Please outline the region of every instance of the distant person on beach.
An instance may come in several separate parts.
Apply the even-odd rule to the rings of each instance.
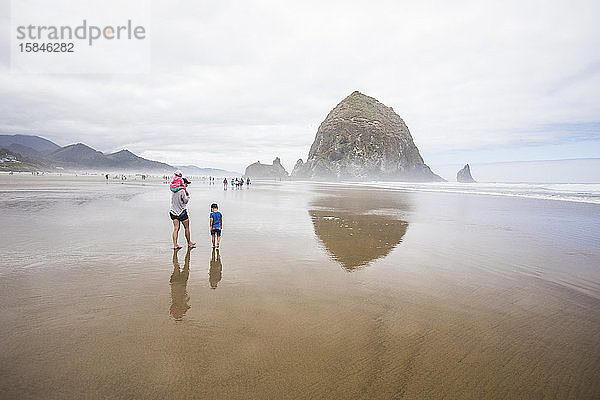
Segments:
[[[227,178],[224,178],[223,182],[224,188],[224,190],[227,190],[227,187],[228,183]]]
[[[209,218],[209,229],[212,239],[212,247],[215,248],[215,243],[217,248],[219,248],[221,236],[222,225],[222,214],[218,210],[218,206],[215,202],[211,206],[211,212]]]
[[[182,178],[182,182],[184,183],[184,190],[179,190],[171,193],[171,206],[169,214],[173,224],[174,228],[172,236],[173,240],[173,249],[179,249],[182,247],[178,245],[178,236],[180,225],[180,223],[183,224],[185,231],[185,236],[187,241],[188,247],[194,247],[196,243],[191,241],[191,237],[189,223],[189,219],[187,211],[187,204],[190,198],[187,190],[187,186],[190,182],[186,178]]]
[[[246,181],[246,186],[247,184],[248,188],[251,183],[249,176]]]

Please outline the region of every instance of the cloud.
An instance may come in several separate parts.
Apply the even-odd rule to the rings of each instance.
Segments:
[[[137,153],[165,161],[242,170],[247,163],[259,160],[268,162],[278,155],[289,169],[299,157],[305,158],[318,126],[329,110],[354,90],[359,90],[391,106],[404,118],[427,161],[434,164],[456,151],[463,155],[483,149],[552,144],[576,140],[600,141],[598,126],[600,108],[600,27],[596,20],[600,7],[596,1],[417,2],[373,1],[368,3],[347,1],[313,1],[292,2],[266,1],[188,1],[152,2],[150,34],[152,53],[151,74],[12,75],[6,63],[0,72],[0,132],[41,134],[62,145],[81,141],[106,152],[126,147]],[[4,55],[11,43],[3,39],[0,46]],[[1,19],[5,32],[7,18]]]

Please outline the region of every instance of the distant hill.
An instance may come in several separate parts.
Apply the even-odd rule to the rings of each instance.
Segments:
[[[38,151],[30,147],[26,146],[17,143],[13,143],[6,147],[6,148],[16,153],[18,153],[22,155],[27,157],[40,158],[46,158],[46,153]]]
[[[28,135],[14,134],[16,135],[0,135],[0,147],[5,148],[9,148],[9,146],[14,144],[28,147],[38,152],[43,153],[48,153],[56,150],[60,148],[60,146],[53,142],[44,138],[38,136]]]
[[[175,168],[165,163],[149,160],[138,156],[127,150],[123,150],[109,154],[105,154],[90,147],[82,143],[77,143],[59,149],[49,154],[47,158],[65,168],[74,169],[86,169],[100,171],[124,171],[147,172],[157,172],[161,173],[172,172]]]
[[[54,166],[46,161],[33,159],[4,148],[0,148],[0,171],[28,172],[29,171],[51,171],[55,170]]]
[[[176,166],[176,168],[181,170],[185,175],[205,176],[228,177],[238,177],[242,175],[240,173],[221,169],[209,168],[201,168],[194,165],[188,165],[184,166]]]
[[[164,174],[170,174],[177,169],[181,169],[185,174],[200,176],[241,176],[235,172],[212,168],[202,168],[192,165],[177,167],[165,163],[143,158],[126,149],[110,154],[106,154],[82,143],[78,143],[62,147],[42,137],[26,135],[0,135],[0,146],[5,153],[6,159],[0,170],[7,171],[31,171],[36,170],[51,171],[58,167],[62,170],[71,171],[118,172],[116,173],[129,172]]]
[[[112,165],[127,169],[143,171],[147,170],[149,171],[172,172],[175,168],[168,164],[143,158],[125,149],[105,156],[109,160],[111,161]]]
[[[96,150],[82,143],[78,143],[76,144],[70,145],[60,148],[52,153],[48,154],[48,159],[58,162],[81,165],[85,165],[92,167],[102,166],[105,156],[102,152]]]

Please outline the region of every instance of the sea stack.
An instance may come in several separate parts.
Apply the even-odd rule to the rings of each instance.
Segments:
[[[456,178],[457,182],[464,183],[474,183],[476,182],[473,178],[471,174],[469,164],[466,164],[462,169],[458,171]]]
[[[417,181],[443,181],[443,179],[432,172],[423,160],[406,125],[399,115],[376,99],[355,91],[339,103],[327,116],[319,127],[309,152],[307,161],[298,160],[291,176],[298,179],[323,179]]]
[[[273,162],[273,164],[261,164],[259,160],[255,163],[251,164],[246,168],[244,176],[255,179],[287,179],[289,175],[285,168],[281,165],[280,158],[276,157]]]

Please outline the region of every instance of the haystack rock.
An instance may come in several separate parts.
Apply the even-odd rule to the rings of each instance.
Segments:
[[[457,176],[456,178],[457,182],[464,183],[474,183],[476,182],[473,178],[471,174],[469,164],[466,164],[462,169],[458,171]]]
[[[279,157],[276,157],[272,164],[261,164],[259,160],[255,163],[249,165],[246,169],[244,176],[256,179],[286,179],[290,176],[285,169],[281,164]]]
[[[338,104],[327,116],[318,129],[306,162],[298,161],[292,173],[293,177],[299,179],[326,179],[416,181],[443,181],[443,179],[432,172],[424,162],[405,123],[394,111],[391,107],[387,107],[376,99],[355,91]]]

